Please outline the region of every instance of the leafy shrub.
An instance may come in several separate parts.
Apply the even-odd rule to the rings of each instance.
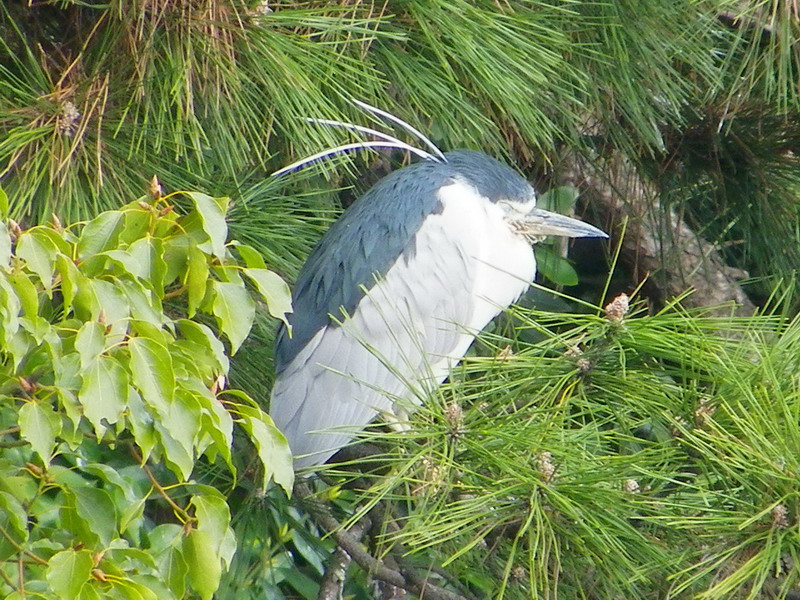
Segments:
[[[170,202],[171,196],[137,200],[120,209],[104,212],[90,221],[63,228],[57,221],[23,230],[14,221],[0,222],[0,590],[8,598],[34,597],[93,600],[99,598],[178,599],[193,591],[204,599],[211,598],[237,547],[224,494],[193,479],[195,464],[200,457],[237,475],[231,449],[237,428],[255,446],[261,465],[262,488],[272,479],[290,493],[293,476],[288,444],[269,418],[243,391],[225,389],[230,357],[241,346],[252,325],[257,306],[247,287],[255,289],[272,315],[281,319],[290,308],[288,287],[252,248],[227,239],[227,199],[185,192],[192,209],[181,215]],[[212,318],[229,342],[230,353],[212,327]],[[8,200],[0,191],[0,210],[7,216]]]

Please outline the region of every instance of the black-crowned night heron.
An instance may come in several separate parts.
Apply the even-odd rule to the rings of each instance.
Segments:
[[[290,336],[286,327],[279,330],[275,355],[276,377],[269,413],[288,439],[298,468],[323,463],[380,413],[389,416],[414,404],[447,377],[450,369],[463,357],[475,337],[496,315],[519,298],[535,277],[536,265],[531,242],[543,236],[608,237],[603,232],[587,223],[536,208],[536,191],[515,170],[480,152],[460,150],[443,154],[419,132],[382,111],[360,103],[361,107],[404,126],[431,147],[433,154],[411,147],[381,132],[333,121],[315,121],[322,124],[344,127],[379,137],[381,141],[350,144],[318,154],[284,169],[279,174],[337,152],[366,147],[402,148],[426,159],[389,174],[347,209],[320,241],[301,270],[294,289]]]

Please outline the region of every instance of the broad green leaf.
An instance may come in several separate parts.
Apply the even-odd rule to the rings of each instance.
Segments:
[[[180,548],[170,548],[162,557],[160,561],[160,572],[163,580],[177,599],[185,596],[188,567],[186,561]]]
[[[39,310],[39,299],[36,287],[28,275],[24,272],[17,272],[8,275],[8,280],[15,289],[25,315],[33,320],[37,317]]]
[[[568,185],[551,188],[537,198],[537,206],[543,209],[562,214],[567,214],[573,209],[580,194],[578,188]]]
[[[76,352],[70,352],[59,357],[59,360],[54,360],[55,374],[55,382],[56,386],[72,391],[77,392],[81,385],[80,372],[80,355]]]
[[[159,424],[169,431],[170,435],[181,445],[189,456],[193,456],[195,442],[200,430],[200,407],[194,396],[181,388],[177,388],[174,401],[169,406],[168,414],[159,418]]]
[[[217,490],[209,486],[198,486],[198,492],[202,490],[202,494],[194,494],[189,503],[195,507],[195,516],[198,522],[197,530],[208,533],[215,550],[225,565],[229,566],[236,549],[236,540],[230,525],[231,516],[229,507],[223,495]]]
[[[253,248],[244,244],[236,243],[235,247],[244,261],[247,267],[253,269],[267,269],[264,259],[260,253]]]
[[[70,256],[73,250],[73,239],[68,231],[58,231],[51,226],[47,225],[42,225],[31,228],[30,232],[35,235],[44,239],[43,242],[52,244],[58,253]]]
[[[122,210],[125,221],[124,227],[119,235],[119,239],[120,243],[129,244],[145,236],[150,226],[153,215],[153,211],[137,205]]]
[[[157,442],[153,418],[152,414],[148,410],[137,390],[132,386],[128,386],[128,417],[134,438],[141,451],[143,461],[148,459],[152,450]]]
[[[112,587],[116,593],[133,600],[170,600],[169,595],[169,591],[159,580],[143,575],[132,574],[124,580],[114,581]],[[115,599],[119,596],[115,595]]]
[[[37,275],[46,290],[51,290],[55,267],[56,253],[56,248],[48,238],[41,236],[35,234],[31,229],[22,233],[17,241],[16,250],[16,255],[25,261],[29,270]]]
[[[243,287],[233,283],[215,282],[213,284],[215,294],[212,309],[214,315],[217,319],[221,330],[225,333],[231,344],[231,355],[235,353],[249,334],[255,317],[255,305],[251,297]]]
[[[291,495],[294,479],[294,473],[291,453],[287,440],[274,424],[270,416],[259,409],[251,406],[237,405],[236,409],[241,417],[241,424],[249,435],[256,448],[264,469],[264,476],[262,482],[262,489],[266,490],[267,484],[271,478],[286,491],[287,495]]]
[[[33,401],[25,403],[20,409],[18,419],[21,437],[31,444],[32,448],[41,458],[45,464],[49,463],[50,456],[55,446],[55,437],[61,432],[61,420],[58,415],[48,403],[44,402]]]
[[[100,594],[94,586],[90,584],[91,585],[86,585],[82,588],[80,593],[76,600],[107,600],[108,596],[101,596]]]
[[[210,458],[215,451],[220,452],[234,475],[237,471],[231,460],[231,447],[233,443],[233,421],[230,414],[223,406],[219,399],[199,382],[195,380],[186,380],[183,384],[192,392],[202,411],[201,422],[201,433],[208,435],[213,444],[207,452]],[[202,453],[209,448],[208,441],[202,439],[202,443],[198,445],[198,453]]]
[[[98,297],[95,284],[102,280],[90,279],[78,271],[74,275],[74,285],[73,312],[75,317],[84,321],[95,320],[99,320],[101,313],[105,308]]]
[[[289,327],[289,324],[286,318],[286,314],[292,312],[291,297],[291,292],[289,287],[283,279],[275,273],[266,269],[245,268],[244,272],[252,281],[266,303],[270,314],[274,317],[281,320]]]
[[[127,333],[130,325],[130,307],[126,296],[120,286],[115,283],[100,279],[92,279],[90,283],[101,309],[97,319],[101,318],[109,329],[105,336],[110,339],[106,345],[119,343]]]
[[[157,411],[160,417],[165,418],[169,416],[169,405],[173,401],[175,389],[175,378],[173,368],[172,359],[165,347],[151,339],[142,337],[135,337],[128,340],[128,346],[131,357],[131,380],[141,393],[146,403]]]
[[[22,330],[31,335],[26,337],[25,341],[33,355],[21,357],[29,361],[29,364],[32,369],[38,367],[41,362],[46,359],[44,352],[39,351],[45,339],[52,331],[53,327],[48,320],[38,316],[31,318],[24,316],[19,320]]]
[[[325,569],[324,562],[325,556],[321,554],[318,546],[309,542],[307,538],[308,533],[293,527],[290,533],[292,542],[300,555],[311,565],[312,565],[319,575],[323,574]]]
[[[85,278],[79,271],[77,267],[72,260],[63,254],[59,254],[56,258],[56,268],[61,278],[61,289],[63,300],[65,317],[71,312],[73,300],[79,285]]]
[[[535,254],[537,262],[537,269],[540,274],[557,285],[568,286],[572,286],[577,285],[579,281],[578,274],[567,259],[559,255],[548,246],[540,245],[535,247]]]
[[[9,269],[12,253],[12,244],[10,234],[4,220],[0,220],[0,268],[7,270]]]
[[[74,345],[80,356],[82,369],[86,369],[90,364],[94,363],[96,359],[105,349],[105,327],[97,322],[87,321],[79,330],[75,338]]]
[[[207,255],[200,250],[194,243],[189,247],[185,282],[188,292],[188,317],[193,317],[203,301],[208,290],[209,274]]]
[[[215,199],[202,193],[192,192],[187,193],[192,199],[202,222],[203,230],[209,238],[211,247],[211,254],[222,260],[225,256],[225,243],[227,239],[227,224],[225,220],[225,212],[221,206],[219,201],[223,201],[227,205],[227,199]]]
[[[171,523],[166,523],[155,526],[149,535],[150,547],[153,554],[157,557],[172,548],[181,548],[185,538],[183,527],[177,524]]]
[[[64,491],[72,498],[77,515],[83,520],[90,531],[96,535],[104,546],[108,546],[117,533],[118,525],[118,511],[107,491],[102,489],[91,487],[70,486],[69,490]]]
[[[156,327],[161,327],[167,317],[164,315],[161,300],[150,290],[146,288],[140,283],[134,280],[120,280],[116,282],[117,287],[125,294],[131,314],[134,319],[149,323]]]
[[[195,529],[184,539],[183,548],[183,555],[187,565],[190,584],[203,600],[211,600],[219,585],[222,571],[220,558],[214,547],[213,541],[209,533]]]
[[[170,237],[164,240],[163,246],[164,250],[163,257],[166,267],[164,278],[164,285],[167,286],[186,273],[189,251],[192,246],[196,246],[195,242],[188,236],[182,235],[177,237]]]
[[[86,582],[89,581],[94,566],[92,554],[89,550],[79,550],[69,549],[58,553],[51,557],[48,562],[46,578],[51,590],[60,598],[64,600],[75,600]]]
[[[189,449],[180,441],[175,439],[165,425],[165,422],[173,426],[175,425],[167,419],[160,418],[154,421],[154,426],[160,440],[163,451],[163,460],[170,469],[180,480],[184,481],[188,480],[192,473],[195,463],[193,449]]]
[[[15,533],[15,541],[19,543],[28,539],[28,517],[25,509],[17,498],[8,492],[0,491],[0,520],[5,520],[5,526],[6,531]]]
[[[72,424],[72,430],[62,428],[61,434],[70,444],[73,448],[75,443],[80,444],[83,440],[83,435],[79,434],[76,439],[75,435],[81,422],[83,410],[74,393],[70,390],[59,386],[56,391],[61,407]]]
[[[105,211],[84,226],[77,244],[77,254],[79,259],[84,260],[92,256],[113,248],[117,246],[120,234],[125,227],[125,214],[120,211]]]
[[[149,237],[138,240],[129,246],[128,252],[135,260],[135,264],[139,265],[138,272],[133,273],[160,298],[163,297],[164,279],[167,269],[163,256],[164,252],[163,243],[160,239]]]
[[[143,268],[138,259],[132,255],[126,250],[116,248],[102,253],[96,256],[107,259],[119,266],[114,274],[122,274],[126,273],[136,277],[142,272]]]
[[[20,326],[20,314],[22,307],[18,296],[14,287],[8,279],[9,275],[0,270],[0,333],[2,333],[2,339],[6,347],[10,344],[13,337],[17,332]]]
[[[127,405],[128,389],[128,373],[114,357],[96,356],[82,371],[81,377],[82,383],[78,398],[84,409],[84,414],[93,426],[98,437],[102,437],[105,427],[103,419],[110,425],[118,422]]]
[[[168,329],[156,326],[147,321],[133,319],[130,321],[131,337],[139,337],[151,340],[161,345],[168,349],[175,340]]]
[[[22,363],[26,358],[28,354],[34,347],[32,338],[27,332],[25,328],[19,328],[13,335],[6,337],[5,341],[4,351],[13,358],[13,370],[19,369]],[[23,326],[24,318],[21,318],[18,323]]]
[[[186,319],[181,319],[176,322],[181,334],[187,339],[207,349],[217,362],[221,373],[226,374],[229,369],[229,360],[225,352],[224,344],[216,337],[210,328],[203,324]]]

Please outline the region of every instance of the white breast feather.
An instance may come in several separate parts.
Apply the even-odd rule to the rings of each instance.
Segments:
[[[279,376],[273,389],[271,415],[288,439],[295,455],[310,455],[295,462],[298,467],[322,463],[379,413],[391,413],[400,401],[415,403],[435,386],[439,385],[467,350],[476,335],[489,321],[523,293],[536,272],[532,247],[512,231],[503,219],[503,209],[482,197],[475,188],[459,180],[438,192],[444,210],[427,218],[414,239],[415,252],[408,257],[402,255],[363,299],[341,326],[329,325],[320,330]]]

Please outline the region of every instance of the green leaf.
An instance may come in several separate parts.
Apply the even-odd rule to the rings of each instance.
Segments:
[[[133,280],[120,280],[115,283],[126,296],[132,317],[137,320],[143,321],[160,328],[167,317],[163,312],[161,301],[152,291],[144,287],[140,282]]]
[[[271,417],[256,407],[241,405],[237,405],[236,410],[241,416],[241,424],[248,433],[258,452],[258,456],[264,466],[264,476],[262,482],[262,489],[266,490],[266,486],[271,478],[286,491],[287,495],[291,495],[294,479],[294,473],[291,452],[287,440],[274,424]]]
[[[558,285],[565,286],[572,286],[577,285],[579,281],[578,274],[567,259],[562,257],[555,252],[548,246],[542,245],[538,245],[534,248],[537,264],[537,269],[539,274]]]
[[[151,339],[142,337],[134,337],[127,342],[131,357],[131,380],[141,393],[146,403],[157,411],[160,417],[165,418],[169,417],[169,406],[173,401],[175,390],[175,375],[173,369],[172,359],[165,347]]]
[[[163,257],[166,266],[166,270],[164,278],[164,285],[167,286],[186,273],[189,251],[192,246],[196,246],[195,242],[187,235],[182,235],[177,237],[170,237],[165,239],[163,243],[164,252]]]
[[[70,258],[60,253],[56,258],[56,268],[61,278],[61,289],[64,307],[64,316],[68,315],[72,308],[72,303],[81,280],[85,280],[85,276],[80,273],[77,267]]]
[[[74,345],[80,356],[81,360],[81,368],[86,369],[88,365],[92,364],[96,359],[105,349],[105,327],[98,322],[88,321],[79,330],[74,341]]]
[[[199,345],[208,350],[215,360],[219,368],[220,373],[227,374],[229,369],[229,360],[222,342],[216,336],[210,328],[203,324],[186,319],[181,319],[176,322],[179,331],[185,338]]]
[[[236,540],[230,525],[231,516],[229,507],[224,496],[217,490],[209,486],[198,486],[198,491],[202,491],[202,494],[195,494],[189,502],[195,507],[195,516],[198,522],[197,530],[208,533],[211,542],[217,555],[221,558],[226,567],[230,566],[231,561],[236,550]]]
[[[291,292],[289,287],[283,279],[275,273],[266,269],[245,268],[244,272],[251,280],[254,284],[266,303],[270,314],[274,317],[281,320],[288,326],[290,326],[285,315],[292,312],[291,297]]]
[[[211,535],[206,531],[194,530],[184,539],[183,548],[183,556],[188,567],[189,579],[192,587],[200,596],[204,600],[212,600],[214,593],[219,586],[222,571],[220,559],[215,549]]]
[[[25,261],[29,270],[37,275],[46,290],[51,290],[55,267],[56,253],[56,248],[49,239],[43,236],[36,235],[32,229],[22,233],[19,237],[16,248],[16,255]]]
[[[98,320],[102,319],[108,328],[106,335],[109,340],[108,345],[120,342],[127,333],[130,323],[130,307],[126,296],[119,285],[102,279],[91,279],[90,285],[99,304],[100,310],[98,314]]]
[[[148,237],[137,240],[128,248],[128,252],[138,265],[138,269],[134,274],[160,298],[163,297],[164,279],[167,270],[167,266],[163,258],[164,249],[162,240],[156,238]]]
[[[84,260],[92,256],[113,248],[117,246],[120,234],[123,230],[125,225],[125,214],[120,211],[105,211],[84,226],[77,244],[77,254],[79,259]]]
[[[91,487],[70,486],[65,492],[74,502],[74,507],[78,516],[84,521],[89,530],[98,537],[102,545],[108,546],[116,535],[118,526],[118,512],[108,492],[102,489]]]
[[[128,416],[134,438],[142,453],[143,460],[147,460],[152,450],[157,442],[153,417],[147,408],[138,392],[133,386],[128,386],[128,398],[127,402],[129,411]]]
[[[225,333],[231,344],[231,354],[235,353],[249,334],[255,317],[255,305],[252,299],[243,287],[233,283],[228,283],[213,281],[214,299],[212,309],[214,315],[217,319],[221,330]]]
[[[68,443],[73,450],[77,448],[84,440],[84,435],[79,429],[83,413],[82,407],[78,401],[76,396],[72,391],[58,386],[56,393],[63,411],[71,423],[72,427],[62,425],[61,437]]]
[[[0,521],[5,521],[4,526],[6,530],[15,534],[15,542],[19,543],[28,539],[28,516],[25,509],[17,498],[5,491],[0,491]]]
[[[202,414],[201,423],[201,432],[207,435],[213,442],[213,446],[203,446],[207,441],[203,440],[198,449],[199,454],[209,448],[211,449],[207,453],[211,457],[214,451],[220,452],[234,475],[236,471],[231,459],[231,447],[233,443],[233,421],[230,414],[223,406],[219,399],[215,396],[197,380],[189,380],[182,383],[194,394],[195,399],[201,407]]]
[[[94,565],[91,552],[87,550],[77,550],[69,549],[56,554],[49,559],[47,569],[46,578],[51,590],[60,598],[64,600],[75,600],[86,582],[90,579]]]
[[[120,233],[119,238],[120,243],[129,244],[145,236],[150,226],[152,216],[154,214],[152,210],[137,205],[123,210],[125,222],[124,227]]]
[[[207,255],[200,250],[194,243],[189,247],[188,256],[188,263],[186,273],[186,284],[188,291],[188,315],[190,318],[194,316],[197,310],[201,305],[208,289],[209,275],[209,271]]]
[[[236,243],[235,247],[248,268],[257,269],[266,269],[267,267],[263,257],[260,253],[253,248],[244,244]]]
[[[203,230],[209,238],[211,247],[211,254],[222,260],[225,256],[225,243],[227,239],[227,224],[225,220],[225,212],[223,208],[220,204],[227,205],[227,199],[222,198],[216,199],[204,194],[195,192],[189,192],[188,194],[192,199],[202,222]]]
[[[126,273],[139,278],[139,274],[142,270],[142,266],[137,258],[133,256],[126,250],[116,248],[102,253],[97,257],[104,257],[119,266],[114,274],[121,274]]]
[[[75,294],[73,300],[73,312],[76,318],[86,321],[93,320],[99,320],[102,311],[105,309],[99,299],[96,290],[95,283],[108,283],[95,279],[90,279],[78,271],[74,273]]]
[[[163,454],[163,459],[167,466],[176,476],[181,481],[187,481],[191,475],[195,465],[193,449],[189,449],[182,443],[174,438],[165,425],[165,422],[173,426],[175,424],[167,420],[165,421],[160,418],[154,422],[155,429],[158,434]]]
[[[82,371],[81,377],[82,383],[78,396],[78,400],[84,408],[84,414],[93,426],[99,439],[105,430],[104,419],[109,424],[117,423],[127,406],[128,390],[128,373],[114,357],[96,356]]]
[[[182,388],[178,388],[173,402],[170,404],[168,414],[159,420],[159,424],[164,427],[177,442],[181,444],[187,455],[193,457],[195,440],[199,433],[200,427],[200,408],[194,396]]]
[[[19,319],[22,306],[16,291],[10,281],[7,273],[0,271],[0,318],[0,330],[2,333],[2,338],[7,346],[19,329],[20,325]]]
[[[0,221],[0,267],[8,271],[12,255],[12,244],[10,235],[5,221]]]
[[[50,457],[55,445],[55,437],[61,432],[61,420],[58,415],[47,402],[26,402],[20,409],[18,420],[21,437],[31,444],[32,448],[41,458],[45,464],[49,463]]]
[[[537,206],[543,209],[562,214],[568,214],[574,207],[579,195],[579,191],[575,186],[566,185],[552,188],[543,193],[537,200]]]
[[[9,273],[8,279],[16,291],[18,297],[25,315],[33,320],[37,317],[39,310],[39,299],[36,287],[28,275],[24,272]]]
[[[162,579],[173,593],[176,598],[184,598],[186,587],[186,579],[188,571],[188,567],[186,561],[180,548],[170,548],[164,555],[160,562],[160,570]]]

